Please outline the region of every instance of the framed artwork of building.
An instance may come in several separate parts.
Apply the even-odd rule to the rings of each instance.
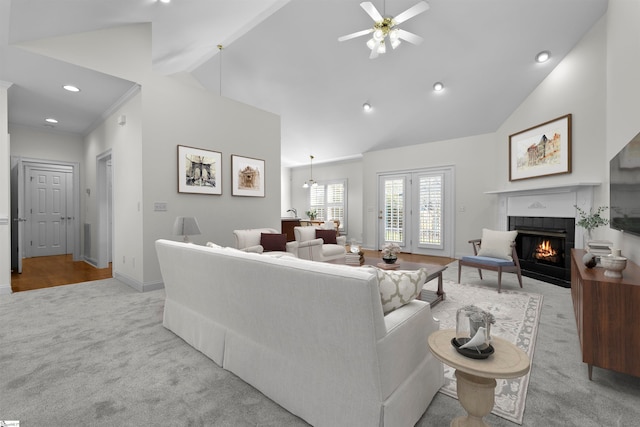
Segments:
[[[232,196],[265,197],[265,161],[260,159],[245,157],[237,155],[231,155],[232,183]]]
[[[571,173],[571,113],[509,136],[509,180],[513,181],[551,175]]]
[[[222,195],[222,156],[220,152],[186,146],[178,145],[178,193],[192,193],[214,195]]]

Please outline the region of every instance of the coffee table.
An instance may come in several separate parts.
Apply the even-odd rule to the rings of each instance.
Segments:
[[[430,303],[430,306],[433,307],[446,298],[446,294],[443,289],[443,285],[442,272],[447,269],[447,265],[441,265],[404,261],[400,258],[395,262],[398,266],[397,270],[417,270],[421,268],[425,269],[427,273],[425,284],[436,278],[438,279],[437,287],[436,291],[429,290],[423,288],[419,299]],[[369,257],[365,257],[363,265],[376,266],[382,262],[381,258]],[[338,264],[346,264],[345,259],[343,258],[329,261],[327,262]]]
[[[451,421],[450,427],[467,426],[489,426],[484,422],[483,417],[489,414],[494,406],[496,378],[516,378],[524,375],[530,370],[530,362],[526,353],[511,343],[498,337],[492,337],[491,344],[494,348],[494,353],[486,359],[472,359],[459,354],[450,342],[457,332],[453,329],[435,331],[429,336],[428,341],[429,348],[436,358],[455,369],[458,400],[467,413],[467,416],[458,417]]]

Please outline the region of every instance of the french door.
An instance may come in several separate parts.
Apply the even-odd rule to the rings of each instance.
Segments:
[[[379,174],[378,241],[379,248],[390,242],[396,243],[401,247],[403,252],[439,256],[453,257],[453,242],[454,218],[453,203],[454,199],[453,188],[453,167],[445,167],[385,174]]]

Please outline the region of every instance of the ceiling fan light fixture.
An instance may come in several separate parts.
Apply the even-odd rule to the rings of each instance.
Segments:
[[[372,38],[368,40],[366,44],[368,48],[372,50],[374,49],[376,45],[376,41]]]
[[[386,45],[383,39],[379,44],[377,48],[377,52],[380,54],[382,54],[386,53]]]
[[[392,49],[396,49],[401,43],[402,42],[398,39],[394,39],[396,40],[391,40],[391,45]]]
[[[537,54],[535,58],[536,62],[541,63],[547,62],[550,58],[551,57],[551,53],[550,52],[545,50]]]
[[[434,91],[439,92],[443,90],[444,88],[444,87],[443,83],[439,82],[435,82],[433,86]]]

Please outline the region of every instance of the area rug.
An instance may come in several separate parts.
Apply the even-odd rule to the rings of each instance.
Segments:
[[[474,305],[488,311],[496,317],[496,323],[491,326],[491,334],[512,342],[521,349],[533,360],[533,356],[543,298],[542,295],[518,291],[503,290],[500,294],[496,288],[454,283],[450,281],[444,281],[444,290],[447,298],[435,306],[432,310],[434,317],[440,320],[440,329],[456,329],[456,313],[459,308],[468,305]],[[529,374],[515,379],[496,379],[495,403],[492,413],[515,423],[522,424],[529,378]],[[455,370],[445,364],[445,385],[440,389],[441,393],[456,398],[456,381],[454,375]]]

